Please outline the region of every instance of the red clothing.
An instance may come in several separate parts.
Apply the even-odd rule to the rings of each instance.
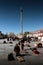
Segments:
[[[36,54],[40,54],[40,52],[36,50],[32,51]]]

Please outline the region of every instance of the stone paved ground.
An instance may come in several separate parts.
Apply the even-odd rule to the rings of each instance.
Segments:
[[[25,60],[25,62],[19,62],[16,58],[15,61],[8,61],[8,54],[13,51],[14,45],[12,46],[11,47],[9,43],[9,45],[7,44],[4,45],[0,44],[0,65],[43,65],[43,48],[38,48],[39,52],[40,50],[40,55],[34,55],[34,53],[30,50],[26,50],[28,51],[28,55],[27,55],[23,57]],[[33,45],[33,44],[32,43],[32,45]]]

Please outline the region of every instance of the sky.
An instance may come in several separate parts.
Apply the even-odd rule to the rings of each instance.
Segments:
[[[0,31],[2,31],[4,33],[14,32],[16,34],[20,33],[20,6],[22,6],[23,10],[23,32],[28,31],[34,31],[39,29],[43,29],[43,0],[0,0]]]

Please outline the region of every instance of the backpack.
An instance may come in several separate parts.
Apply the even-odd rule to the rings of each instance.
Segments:
[[[8,54],[8,61],[12,61],[15,60],[13,56],[13,53],[9,53],[11,54]]]

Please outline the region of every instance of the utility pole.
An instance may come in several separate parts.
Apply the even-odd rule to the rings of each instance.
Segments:
[[[20,2],[20,33],[23,34],[23,9],[22,4],[22,0]]]
[[[24,8],[20,7],[20,29],[22,35],[23,33],[23,9]]]

